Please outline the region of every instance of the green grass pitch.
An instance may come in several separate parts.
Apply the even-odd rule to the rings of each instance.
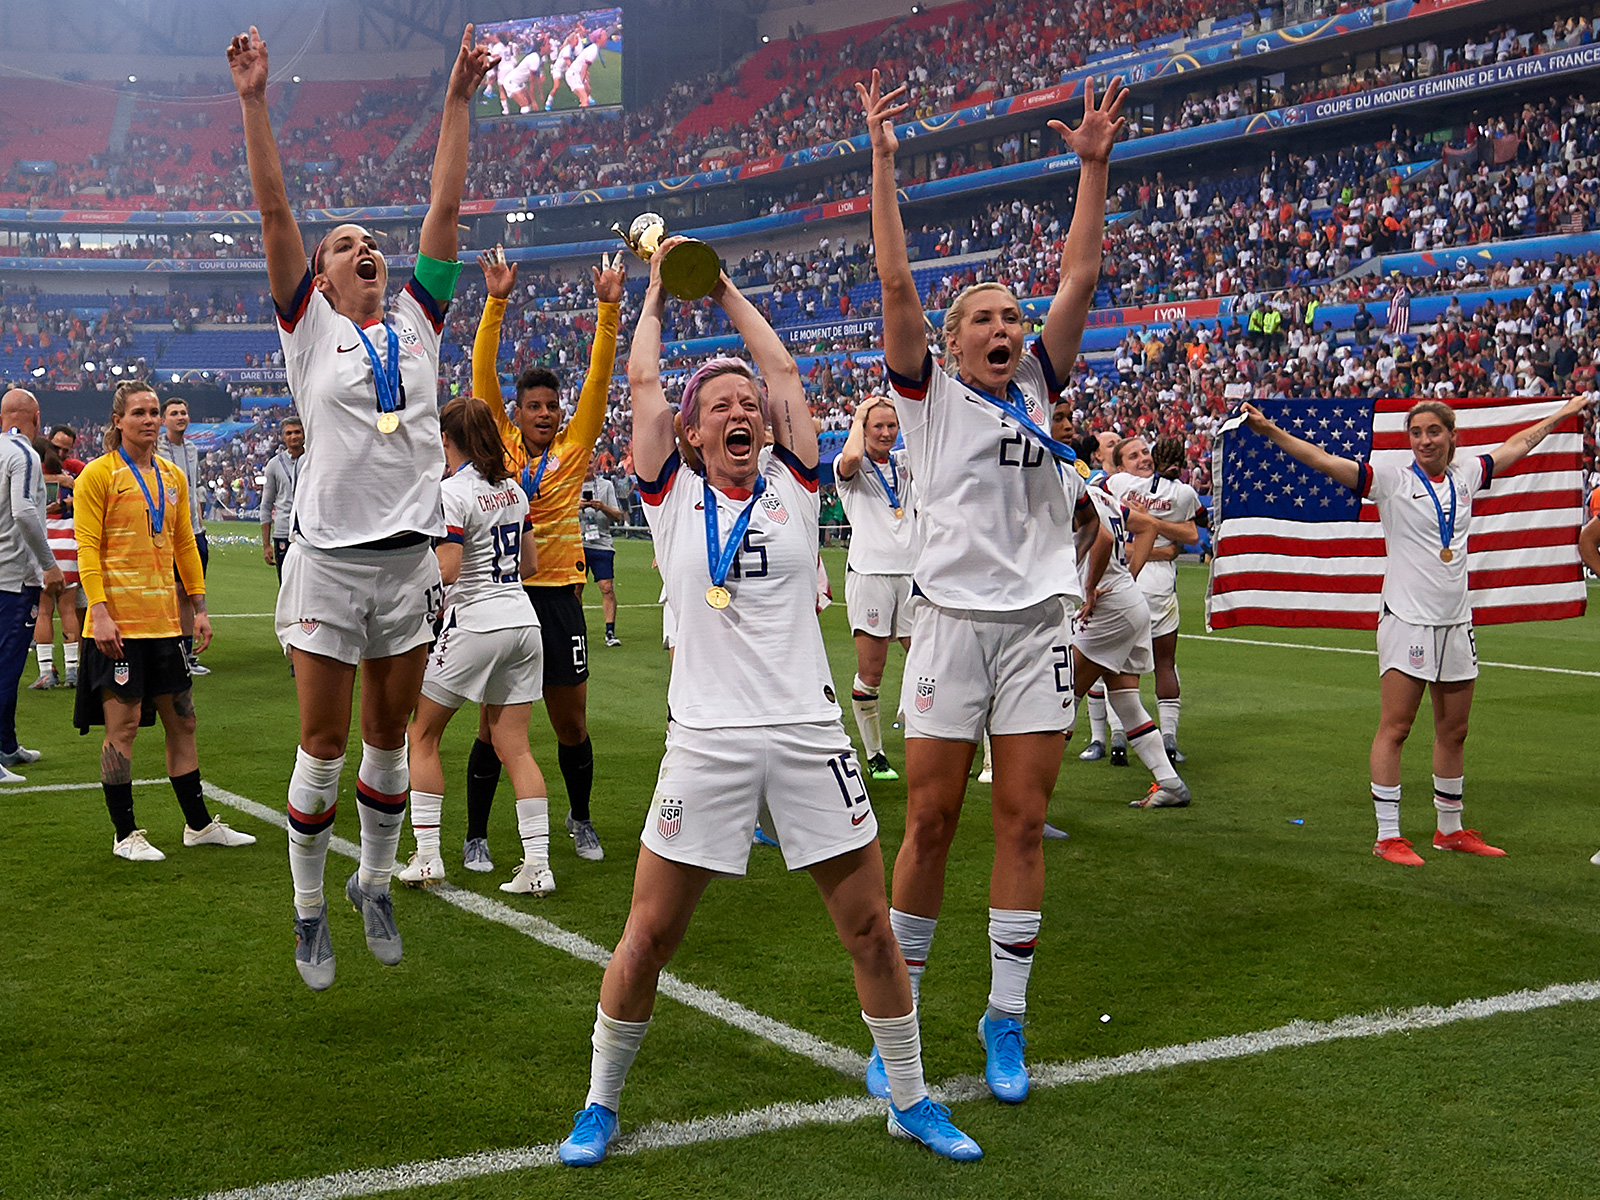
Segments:
[[[311,994],[293,971],[289,881],[281,830],[240,812],[227,819],[261,838],[251,849],[183,849],[177,804],[165,786],[136,789],[137,816],[169,858],[152,866],[117,861],[99,790],[0,792],[0,1065],[0,1197],[173,1198],[557,1142],[583,1100],[600,969],[425,894],[396,889],[406,960],[385,970],[366,951],[347,905],[330,904],[340,974],[330,992]],[[1479,683],[1467,768],[1467,820],[1511,855],[1488,861],[1430,852],[1428,709],[1406,754],[1404,828],[1429,862],[1408,870],[1374,860],[1365,764],[1378,701],[1373,657],[1202,640],[1203,570],[1183,567],[1183,734],[1195,804],[1185,811],[1130,811],[1145,773],[1077,762],[1072,742],[1050,814],[1072,840],[1048,843],[1049,882],[1028,1027],[1030,1063],[1096,1059],[1263,1029],[1597,979],[1591,757],[1600,699],[1597,677],[1486,667]],[[1595,1005],[1582,1003],[1036,1090],[1023,1107],[960,1101],[954,1116],[987,1150],[984,1162],[959,1168],[885,1136],[881,1116],[628,1154],[586,1173],[546,1166],[385,1193],[411,1198],[781,1196],[918,1197],[1570,1197],[1595,1194],[1592,1132],[1600,1122]],[[598,765],[594,809],[608,858],[583,864],[555,837],[556,895],[507,902],[607,947],[619,936],[664,729],[666,672],[648,543],[624,542],[618,552],[623,647],[604,649],[591,611],[590,721]],[[867,1050],[847,967],[812,885],[757,847],[748,880],[713,884],[672,970],[681,978],[839,1046]],[[212,550],[213,674],[195,684],[206,781],[280,810],[297,737],[292,686],[266,616],[274,605],[274,576],[252,544]],[[857,1082],[678,1002],[663,998],[623,1100],[623,1129],[860,1094]],[[982,1072],[974,1025],[987,993],[988,789],[973,782],[924,991],[923,1032],[930,1081]],[[481,877],[459,869],[465,755],[475,722],[463,713],[446,740],[445,855],[453,883],[496,900],[517,856],[512,805],[503,786],[490,831],[498,871]],[[22,692],[22,740],[45,751],[27,786],[95,782],[99,742],[71,730],[69,694]],[[1600,616],[1478,632],[1484,660],[1600,672]],[[822,614],[836,683],[847,687],[855,665],[841,602]],[[900,844],[904,783],[871,787],[888,857]],[[549,727],[536,710],[533,745],[550,781],[554,827],[566,809]],[[1241,638],[1370,649],[1371,635],[1259,630]],[[136,779],[165,775],[157,734],[144,730],[134,752]],[[353,753],[336,833],[355,838]],[[349,863],[332,856],[328,895],[336,901]],[[843,552],[827,551],[831,577],[842,596]],[[893,652],[885,693],[893,696],[903,656]]]

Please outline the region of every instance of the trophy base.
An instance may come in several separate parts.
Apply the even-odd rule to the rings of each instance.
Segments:
[[[666,290],[681,300],[692,301],[704,298],[713,290],[720,276],[720,264],[716,252],[706,243],[693,238],[679,243],[667,252],[660,269],[662,284]]]

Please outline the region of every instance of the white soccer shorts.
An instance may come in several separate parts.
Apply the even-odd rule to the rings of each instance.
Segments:
[[[922,602],[912,595],[912,581],[910,575],[869,575],[847,570],[845,588],[848,619],[852,633],[862,633],[881,638],[904,638],[912,635],[916,607]]]
[[[1176,632],[1179,628],[1180,618],[1179,600],[1175,589],[1154,596],[1144,592],[1150,616],[1151,632],[1152,639]]]
[[[502,706],[532,703],[542,698],[543,676],[543,643],[538,624],[488,631],[474,631],[446,625],[430,653],[421,693],[445,708],[459,709],[465,702]]]
[[[993,613],[942,608],[924,600],[918,607],[912,644],[907,656],[901,698],[906,736],[978,743],[985,729],[992,735],[1066,731],[1070,724],[1074,708],[1070,616],[1064,599],[1055,597],[1017,612]]]
[[[431,640],[431,622],[442,601],[443,589],[436,557],[427,543],[400,550],[375,551],[351,549],[319,550],[298,541],[292,544],[285,561],[275,615],[276,635],[286,651],[292,647],[350,664],[402,654]]]
[[[765,811],[761,826],[779,841],[787,868],[798,871],[865,846],[877,837],[877,823],[849,737],[838,721],[702,731],[671,723],[654,793],[641,837],[642,845],[665,859],[729,876],[744,875],[758,815]]]
[[[1087,620],[1075,620],[1072,643],[1087,659],[1107,672],[1115,674],[1144,675],[1154,670],[1154,659],[1151,641],[1151,612],[1143,594],[1135,588],[1127,588],[1098,602]]]
[[[1380,676],[1392,669],[1425,682],[1458,682],[1476,679],[1479,674],[1473,627],[1470,622],[1445,626],[1423,626],[1408,624],[1385,609],[1380,617],[1377,634]]]

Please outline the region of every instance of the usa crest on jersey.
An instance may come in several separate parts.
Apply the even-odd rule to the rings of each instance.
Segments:
[[[934,703],[935,683],[932,678],[922,677],[917,680],[915,689],[914,702],[917,711],[924,714],[930,711]]]
[[[773,521],[781,525],[786,524],[789,515],[780,497],[770,491],[765,491],[761,497],[760,504]]]
[[[657,832],[665,840],[672,840],[681,831],[683,808],[681,804],[664,802],[659,806],[657,818]]]

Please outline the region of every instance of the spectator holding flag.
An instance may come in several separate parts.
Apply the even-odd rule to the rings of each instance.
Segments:
[[[1413,404],[1404,421],[1412,457],[1411,463],[1359,461],[1334,455],[1282,429],[1251,404],[1244,404],[1245,424],[1293,458],[1376,504],[1387,548],[1377,641],[1380,673],[1380,719],[1370,756],[1371,788],[1378,829],[1373,855],[1400,865],[1418,866],[1425,862],[1400,833],[1401,753],[1425,691],[1430,692],[1434,716],[1433,783],[1437,824],[1433,848],[1493,857],[1506,854],[1463,825],[1464,747],[1478,666],[1468,591],[1467,543],[1476,495],[1535,448],[1561,421],[1593,404],[1594,394],[1570,400],[1554,414],[1516,433],[1491,452],[1456,461],[1456,412],[1437,400]]]

